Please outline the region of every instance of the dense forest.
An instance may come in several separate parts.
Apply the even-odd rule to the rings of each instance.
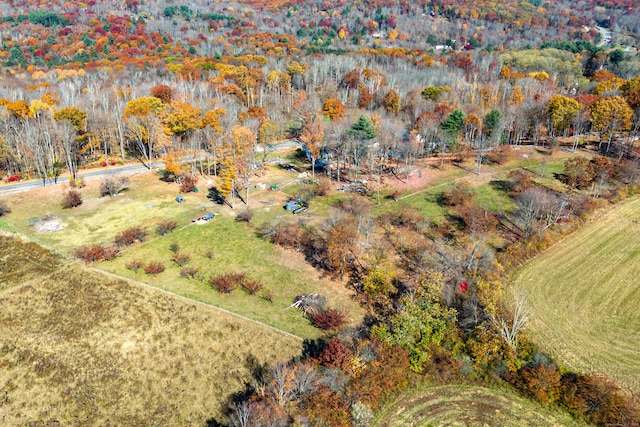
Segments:
[[[74,188],[82,189],[82,170],[139,161],[151,170],[155,161],[163,161],[162,180],[181,183],[185,192],[192,191],[199,176],[211,180],[219,202],[240,211],[238,197],[248,209],[254,178],[264,173],[268,154],[284,139],[299,142],[311,179],[302,190],[306,203],[338,185],[350,186],[354,194],[339,201],[329,217],[309,224],[287,220],[253,224],[262,239],[302,254],[317,270],[350,288],[368,315],[359,327],[345,327],[345,313],[308,294],[294,302],[315,325],[328,332],[325,339],[305,342],[304,354],[295,360],[256,367],[253,382],[229,403],[229,425],[371,425],[375,413],[401,391],[422,382],[508,385],[531,399],[568,411],[577,419],[599,425],[636,425],[640,420],[636,396],[602,376],[576,372],[560,365],[521,330],[531,314],[524,295],[507,296],[508,273],[585,223],[595,210],[639,193],[640,69],[640,7],[633,1],[397,1],[197,1],[181,4],[172,1],[90,0],[82,3],[9,1],[0,4],[0,60],[3,64],[0,92],[0,177],[7,182],[35,179],[47,186],[66,176]],[[474,183],[461,181],[441,192],[437,201],[445,214],[435,221],[415,206],[372,212],[382,199],[397,201],[400,195],[380,182],[407,183],[422,168],[465,164],[481,181],[484,168],[508,164],[521,146],[532,146],[543,155],[585,153],[567,159],[551,184],[532,172],[513,168],[499,185],[507,204],[490,210],[479,202]],[[122,243],[108,248],[79,248],[75,253],[88,262],[116,256]]]

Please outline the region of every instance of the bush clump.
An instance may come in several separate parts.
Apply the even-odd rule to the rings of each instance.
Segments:
[[[298,250],[301,248],[304,234],[302,228],[296,224],[282,224],[277,226],[271,237],[273,243],[283,247]]]
[[[178,266],[182,267],[188,263],[191,259],[191,255],[185,252],[177,252],[173,255],[172,259]]]
[[[177,228],[177,222],[173,220],[169,219],[165,219],[160,221],[160,222],[157,226],[156,230],[159,235],[163,236],[168,233],[171,232]]]
[[[253,211],[247,209],[242,212],[238,214],[235,218],[237,222],[250,222],[252,217],[253,217]]]
[[[513,155],[513,151],[510,145],[501,145],[487,152],[484,156],[484,158],[488,163],[500,165],[504,164],[511,159]]]
[[[233,292],[237,287],[242,285],[242,283],[246,281],[246,274],[242,273],[224,273],[224,274],[213,276],[210,278],[209,282],[212,287],[222,293],[229,294]]]
[[[80,192],[74,189],[70,189],[68,192],[64,193],[62,201],[62,207],[66,209],[69,208],[74,208],[81,205],[83,201]]]
[[[442,205],[447,206],[456,206],[461,205],[466,202],[470,201],[474,198],[474,194],[469,185],[462,183],[460,183],[449,189],[443,191],[441,197],[441,201]]]
[[[186,174],[180,177],[180,192],[183,193],[187,193],[192,192],[195,190],[198,179],[195,176]]]
[[[163,263],[158,261],[152,261],[145,266],[145,273],[151,275],[156,276],[156,275],[165,271],[165,267]]]
[[[6,214],[11,212],[11,210],[9,206],[4,201],[0,201],[0,217]]]
[[[323,330],[336,330],[342,327],[346,322],[346,315],[343,311],[335,309],[328,308],[324,308],[316,313],[311,315],[310,318],[313,324],[317,327]]]
[[[241,287],[251,295],[255,295],[264,287],[263,283],[257,280],[254,280],[246,279],[240,283]]]
[[[122,176],[107,176],[102,182],[100,186],[100,197],[108,195],[113,197],[115,196],[125,189],[126,189],[129,182],[129,178]]]
[[[142,260],[135,258],[137,259],[132,259],[125,264],[125,267],[130,270],[134,271],[136,273],[144,266],[144,262]]]
[[[79,247],[74,250],[74,254],[77,258],[81,259],[87,263],[97,262],[103,260],[110,260],[115,258],[119,254],[119,249],[115,246],[111,246],[105,247],[101,245],[97,244],[92,244],[90,245],[84,245]]]
[[[145,240],[146,235],[146,231],[140,226],[135,226],[124,230],[116,235],[115,240],[116,245],[121,246],[129,246],[137,241],[142,242]]]
[[[199,268],[195,267],[185,267],[181,269],[180,273],[181,277],[190,278],[194,279],[199,272]]]

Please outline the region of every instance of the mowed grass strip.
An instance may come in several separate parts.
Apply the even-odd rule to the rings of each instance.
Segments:
[[[256,366],[277,360],[287,360],[301,353],[301,341],[208,307],[183,301],[157,291],[129,284],[77,266],[64,268],[41,281],[0,293],[0,391],[2,398],[0,417],[3,426],[53,425],[54,420],[63,425],[205,425],[210,418],[224,419],[223,406],[231,394],[243,390]]]
[[[510,391],[463,385],[451,385],[449,386],[425,387],[405,393],[381,410],[373,425],[378,427],[431,426],[512,426],[516,427],[559,426],[574,427],[587,425],[574,420],[567,414],[544,407],[538,403],[525,399]]]
[[[303,338],[316,338],[322,334],[295,308],[286,309],[293,301],[295,296],[306,293],[318,293],[327,297],[329,307],[345,309],[350,320],[356,322],[362,318],[362,309],[350,298],[351,294],[343,285],[318,278],[318,273],[304,261],[301,254],[282,250],[269,242],[258,237],[255,231],[245,224],[239,223],[230,217],[220,215],[207,224],[193,225],[127,250],[114,260],[95,264],[98,268],[155,286],[198,301],[206,302],[267,324]],[[239,287],[230,294],[222,294],[210,286],[209,278],[224,273],[245,273],[249,279],[260,280],[266,287],[254,297]],[[185,265],[199,269],[196,279],[180,277],[181,267],[172,261],[171,245],[175,242],[179,247],[179,252],[191,255],[191,260]],[[135,272],[126,268],[126,264],[134,258],[144,262],[157,261],[164,263],[166,270],[156,276],[146,275],[143,268]],[[261,297],[267,290],[273,294],[272,302]]]
[[[636,392],[640,391],[640,265],[640,198],[636,197],[628,200],[595,218],[582,228],[527,264],[514,275],[513,284],[517,290],[526,292],[533,311],[533,316],[527,327],[528,332],[563,365],[584,372],[595,372],[607,375],[620,385]]]

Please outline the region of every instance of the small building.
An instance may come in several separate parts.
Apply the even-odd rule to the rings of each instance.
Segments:
[[[184,201],[184,197],[182,195],[178,195],[175,200],[179,203],[182,203]]]

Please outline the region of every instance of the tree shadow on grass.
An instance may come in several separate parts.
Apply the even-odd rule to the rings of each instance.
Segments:
[[[210,189],[209,187],[207,198],[213,202],[220,205],[225,204],[225,199],[221,195],[217,187],[211,187]]]
[[[510,182],[506,180],[493,180],[489,182],[489,184],[492,188],[498,191],[502,192],[508,195],[510,191],[512,186]]]

